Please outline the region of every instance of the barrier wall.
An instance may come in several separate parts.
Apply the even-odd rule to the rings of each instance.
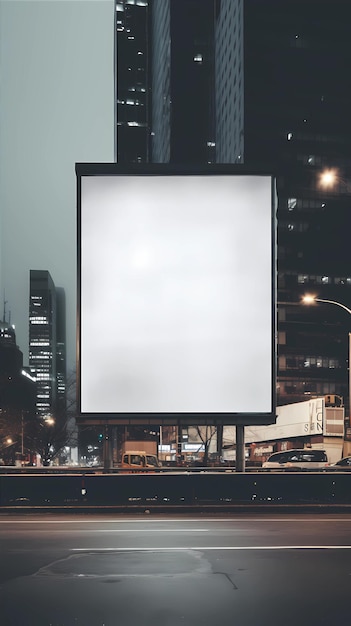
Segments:
[[[152,507],[187,506],[203,506],[271,504],[277,505],[336,504],[351,504],[351,473],[307,473],[207,474],[119,474],[25,475],[0,475],[0,508],[34,506],[57,507],[98,507],[111,506],[127,508],[138,506]]]

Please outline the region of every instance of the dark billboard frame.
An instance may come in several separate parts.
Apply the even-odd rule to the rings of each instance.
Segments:
[[[276,218],[276,177],[270,172],[259,169],[251,170],[242,165],[228,164],[222,164],[194,167],[176,166],[168,164],[130,164],[126,166],[115,163],[76,163],[75,168],[77,183],[77,332],[76,336],[77,394],[78,424],[100,425],[104,424],[117,425],[203,425],[258,425],[271,424],[276,421],[276,361],[277,357],[276,336]],[[107,176],[178,176],[264,176],[271,178],[271,259],[272,277],[271,292],[272,296],[271,309],[271,411],[262,413],[248,412],[214,413],[210,412],[168,413],[104,413],[93,413],[81,412],[81,261],[81,229],[82,225],[81,214],[81,187],[82,177]]]

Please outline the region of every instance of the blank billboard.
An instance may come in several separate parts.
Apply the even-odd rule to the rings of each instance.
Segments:
[[[77,165],[78,180],[79,268],[79,391],[81,412],[99,414],[200,414],[269,413],[273,412],[274,354],[274,232],[272,177],[268,175],[207,174],[157,174],[121,173],[117,165],[115,175],[101,173],[85,175]]]

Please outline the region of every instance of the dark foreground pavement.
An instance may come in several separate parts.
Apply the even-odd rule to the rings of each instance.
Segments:
[[[0,516],[0,626],[155,626],[210,626],[224,624],[243,626],[317,626],[349,623],[351,571],[351,515],[279,514],[268,515],[252,514],[202,516],[149,515],[129,516],[112,514],[103,516],[46,515]]]

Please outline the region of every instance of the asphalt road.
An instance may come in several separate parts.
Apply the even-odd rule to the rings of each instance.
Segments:
[[[319,514],[248,514],[207,516],[141,515],[136,516],[48,515],[0,515],[0,626],[219,626],[223,624],[232,626],[334,626],[351,623],[351,514],[333,515]]]

